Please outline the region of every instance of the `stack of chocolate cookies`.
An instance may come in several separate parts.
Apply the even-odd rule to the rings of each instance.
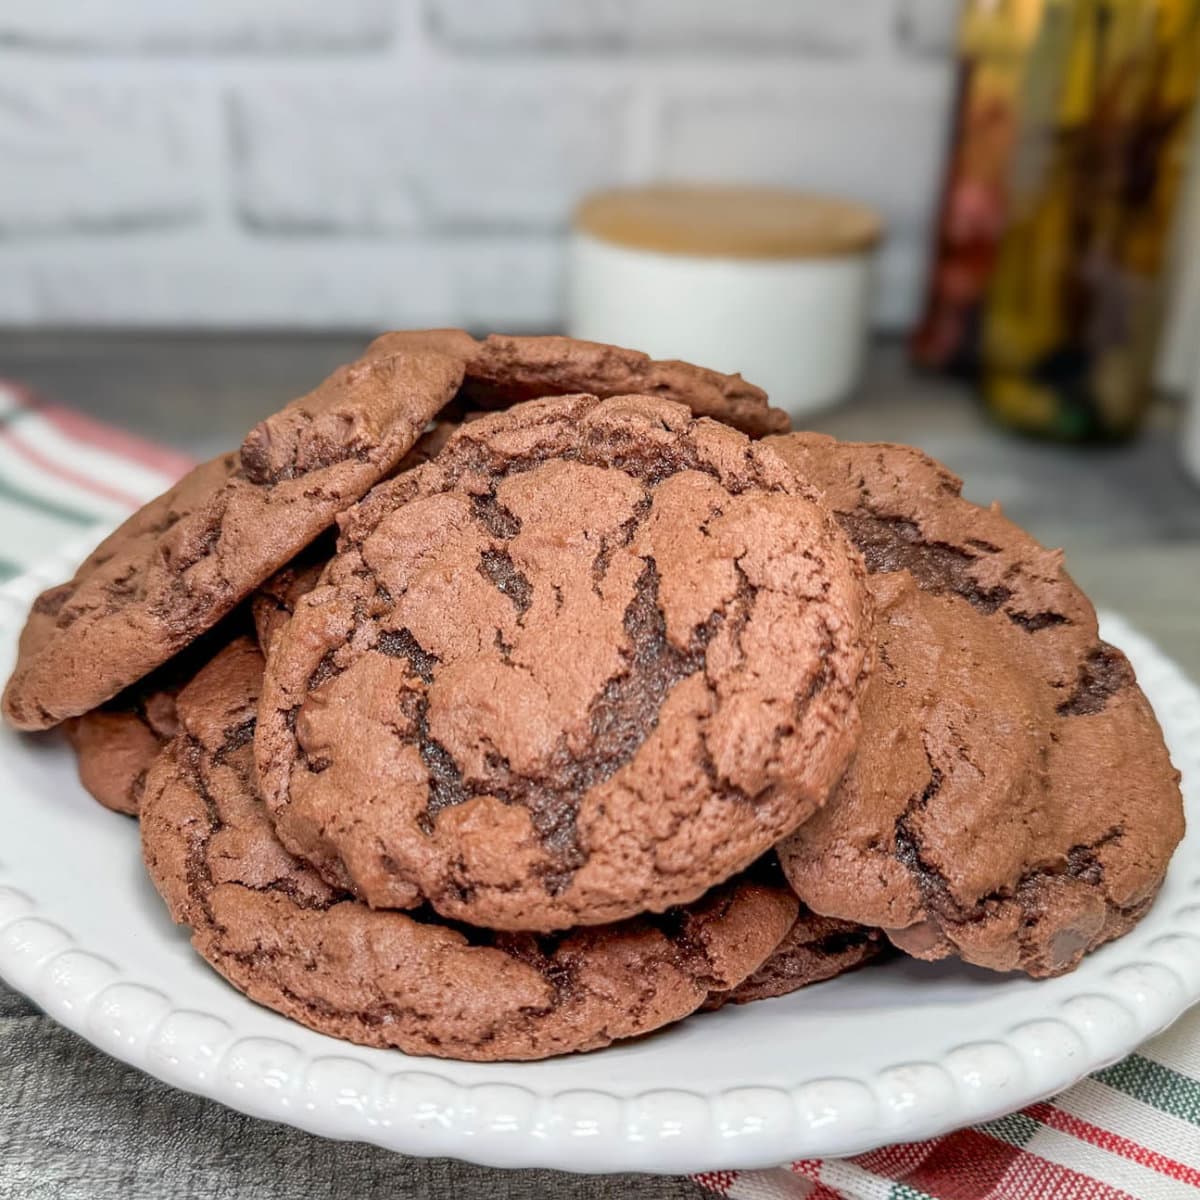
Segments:
[[[100,544],[72,578],[35,601],[2,706],[9,722],[26,731],[61,725],[77,752],[82,783],[107,808],[139,816],[145,861],[156,888],[201,955],[246,995],[320,1031],[359,1043],[471,1060],[528,1059],[600,1047],[711,1008],[777,996],[897,951],[1045,977],[1073,969],[1087,951],[1127,931],[1151,905],[1184,826],[1179,786],[1154,717],[1123,654],[1099,640],[1093,608],[1050,552],[1000,514],[965,502],[955,476],[914,449],[793,433],[762,392],[739,378],[566,338],[473,337],[451,330],[386,334],[318,387],[254,428],[238,450],[201,465]]]

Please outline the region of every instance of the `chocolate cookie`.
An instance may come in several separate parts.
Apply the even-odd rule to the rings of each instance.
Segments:
[[[878,663],[863,706],[863,736],[833,803],[780,846],[780,861],[801,898],[818,912],[884,928],[895,945],[921,958],[955,955],[985,967],[1048,976],[1072,969],[1086,952],[1128,930],[1152,902],[1183,829],[1182,799],[1160,730],[1123,654],[1099,640],[1093,608],[1063,569],[1061,552],[1046,550],[994,508],[984,510],[962,499],[958,479],[910,447],[845,444],[808,434],[770,440],[803,480],[817,486],[866,559],[877,604]]]
[[[330,529],[319,536],[290,562],[265,581],[251,598],[251,612],[259,645],[265,654],[278,631],[290,619],[296,602],[315,586],[326,564],[333,555],[335,547],[334,531]],[[438,421],[420,437],[397,467],[397,473],[414,468],[434,458],[458,426],[456,422]]]
[[[147,773],[162,747],[177,731],[175,708],[176,690],[171,687],[159,688],[152,684],[146,687],[136,685],[104,706],[67,721],[63,728],[76,754],[81,785],[105,808],[128,815],[137,815]]]
[[[219,655],[177,699],[182,732],[151,770],[143,806],[142,833],[145,862],[175,921],[192,926],[194,947],[231,983],[254,999],[318,1031],[366,1045],[398,1048],[409,1053],[478,1060],[531,1059],[598,1047],[661,1027],[696,1010],[714,987],[732,987],[758,966],[795,920],[796,900],[785,890],[746,882],[724,886],[689,908],[606,927],[549,936],[498,934],[446,924],[429,913],[378,912],[330,888],[310,867],[290,856],[276,839],[256,789],[250,741],[263,662],[254,644],[244,638]]]
[[[423,434],[401,461],[396,473],[412,469],[433,459],[438,455],[461,423],[475,418],[480,414],[473,412],[466,412],[461,419],[436,421]]]
[[[69,582],[49,590],[35,601],[30,636],[23,639],[17,665],[4,693],[3,710],[11,723],[21,729],[45,728],[96,707],[154,669],[212,625],[333,522],[333,518],[397,465],[433,416],[454,394],[461,380],[461,360],[444,355],[412,352],[379,357],[340,368],[313,392],[297,400],[250,431],[239,452],[200,465],[166,493],[137,512],[95,550]]]
[[[264,794],[284,844],[376,908],[406,908],[427,900],[441,914],[498,929],[550,929],[605,922],[690,901],[742,869],[823,804],[854,747],[872,622],[861,562],[829,517],[803,494],[777,456],[728,427],[691,416],[682,406],[647,397],[537,400],[463,426],[435,461],[381,486],[341,520],[340,551],[271,650],[257,745]]]
[[[709,416],[756,436],[785,431],[791,425],[785,411],[770,408],[766,393],[736,375],[727,375],[677,360],[655,361],[639,351],[559,336],[523,336],[491,335],[479,343],[458,329],[386,333],[371,344],[366,354],[392,352],[397,348],[430,347],[464,357],[465,375],[460,398],[463,403],[485,409],[503,408],[522,401],[555,395],[586,393],[604,398],[628,394],[651,395],[687,405],[696,416]]]
[[[76,754],[80,783],[102,806],[130,816],[138,813],[147,772],[163,746],[177,734],[176,698],[181,689],[233,638],[241,635],[246,625],[244,612],[240,609],[160,667],[100,707],[64,722],[62,728]]]
[[[760,968],[731,990],[714,992],[705,1003],[705,1010],[717,1009],[729,1003],[742,1004],[786,995],[812,984],[830,979],[853,970],[877,957],[887,944],[881,931],[834,918],[820,916],[801,906],[800,912],[788,933]]]
[[[277,635],[291,618],[298,601],[315,587],[325,567],[334,554],[336,540],[331,531],[320,536],[295,558],[265,581],[249,601],[258,644],[264,654],[268,653]]]

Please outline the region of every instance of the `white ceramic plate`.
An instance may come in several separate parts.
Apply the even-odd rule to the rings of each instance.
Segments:
[[[413,1154],[449,1156],[502,1166],[543,1166],[578,1171],[684,1171],[769,1165],[793,1158],[843,1155],[891,1142],[922,1139],[1023,1106],[1122,1056],[1200,999],[1200,693],[1149,643],[1111,616],[1103,621],[1105,636],[1126,649],[1161,720],[1175,761],[1183,771],[1191,827],[1154,909],[1133,933],[1093,955],[1073,975],[1046,982],[1002,977],[954,963],[926,964],[900,959],[783,998],[693,1018],[660,1033],[596,1053],[531,1064],[462,1064],[361,1048],[317,1035],[251,1002],[228,986],[190,950],[186,932],[173,926],[142,870],[135,823],[102,810],[77,784],[72,754],[59,737],[0,736],[0,974],[61,1022],[107,1052],[173,1084],[241,1110],[333,1137],[365,1140]],[[80,554],[66,553],[0,591],[0,677],[7,677],[26,607],[39,589],[66,576]]]

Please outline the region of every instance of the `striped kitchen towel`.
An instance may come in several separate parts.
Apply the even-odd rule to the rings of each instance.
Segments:
[[[1096,1073],[1062,1095],[1012,1115],[927,1142],[893,1146],[848,1159],[802,1160],[773,1170],[709,1172],[694,1177],[709,1191],[743,1200],[843,1200],[1156,1200],[1200,1200],[1200,1007],[1126,1060]],[[0,580],[19,574],[52,548],[91,526],[111,523],[164,488],[191,465],[185,457],[35,397],[21,387],[0,381]]]
[[[41,400],[20,385],[0,380],[0,582],[21,573],[52,549],[92,526],[112,524],[169,485],[192,465],[189,458],[103,424],[63,406]]]
[[[1200,1195],[1200,1006],[1130,1057],[1089,1077],[1061,1095],[1011,1115],[929,1141],[891,1146],[847,1159],[801,1160],[773,1170],[707,1172],[693,1178],[713,1193],[741,1200],[1077,1200],[1196,1200]]]

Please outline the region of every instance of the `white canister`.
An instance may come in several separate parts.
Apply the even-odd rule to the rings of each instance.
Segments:
[[[872,210],[853,202],[778,189],[662,186],[604,192],[586,199],[577,211],[572,232],[568,296],[568,330],[574,337],[635,347],[657,358],[680,358],[728,373],[737,372],[767,391],[773,403],[798,418],[838,401],[853,389],[861,369],[869,310],[872,255],[881,235],[881,222]]]

